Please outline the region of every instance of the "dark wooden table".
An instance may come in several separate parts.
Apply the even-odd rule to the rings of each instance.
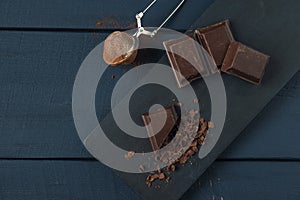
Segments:
[[[17,1],[4,0],[0,2],[0,159],[0,200],[66,199],[83,199],[139,199],[140,197],[106,167],[92,158],[82,145],[74,126],[71,109],[73,84],[77,71],[86,55],[110,33],[115,30],[124,30],[132,27],[135,14],[146,5],[149,1],[95,0],[63,0]],[[295,76],[247,128],[242,134],[193,186],[183,197],[184,199],[300,199],[300,185],[299,181],[300,171],[300,122],[300,73],[298,72]],[[181,11],[168,23],[167,27],[182,31],[187,29],[214,0],[188,0]],[[173,2],[162,0],[145,16],[145,26],[157,26],[172,7]],[[101,110],[99,118],[104,117],[109,111],[110,95],[104,95],[100,98]],[[118,74],[119,68],[111,68],[108,75]],[[106,82],[107,87],[119,78],[113,79],[109,77]]]

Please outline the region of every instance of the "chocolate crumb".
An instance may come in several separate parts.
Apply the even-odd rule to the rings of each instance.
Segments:
[[[203,145],[208,131],[209,127],[214,127],[213,122],[208,122],[203,118],[199,118],[199,127],[195,127],[191,126],[191,121],[196,120],[194,117],[196,116],[197,112],[196,110],[191,110],[188,115],[183,116],[188,123],[186,123],[184,128],[184,132],[177,131],[177,135],[179,140],[178,147],[175,153],[171,151],[166,151],[161,154],[157,155],[154,157],[156,161],[161,161],[169,165],[162,169],[158,167],[156,172],[152,172],[146,179],[146,183],[150,188],[153,181],[158,180],[165,180],[169,184],[171,177],[166,176],[164,172],[170,174],[170,172],[174,172],[178,169],[176,165],[180,164],[184,166],[186,164],[193,165],[193,162],[188,160],[199,151],[199,145]],[[194,137],[189,133],[197,133]],[[192,139],[194,140],[188,145],[188,142]],[[177,154],[181,154],[181,157],[177,158]]]
[[[195,153],[198,152],[198,148],[195,146],[193,147],[192,148],[192,149]]]
[[[157,166],[157,169],[158,173],[161,173],[161,170],[159,166]]]
[[[214,128],[214,123],[210,121],[208,123],[208,128]]]
[[[204,118],[200,118],[199,120],[200,124],[203,124],[205,122]]]
[[[161,180],[163,180],[165,178],[165,174],[164,173],[160,173],[158,178]]]
[[[170,166],[166,167],[166,170],[165,168],[166,172],[170,172],[170,171],[174,172],[176,169],[175,165],[176,163],[175,161],[175,163],[168,165]]]
[[[137,22],[134,22],[130,24],[125,27],[127,29],[132,29],[137,27]]]
[[[189,156],[185,155],[181,157],[180,160],[180,164],[185,164],[189,158],[187,157]]]
[[[187,155],[189,157],[193,156],[195,152],[192,150],[188,150]]]
[[[124,155],[125,159],[129,160],[130,159],[135,155],[135,152],[133,151],[129,151],[128,153]]]
[[[99,21],[96,23],[96,27],[97,26],[99,27],[103,25],[103,22]]]
[[[197,141],[193,141],[193,144],[192,142],[191,147],[197,147]]]
[[[157,174],[152,174],[148,175],[146,179],[146,183],[148,187],[151,187],[152,183],[153,182],[158,179],[161,180],[165,179],[165,175],[164,173],[161,173]]]
[[[139,168],[140,172],[144,172],[145,170],[144,166],[142,165],[140,165]]]
[[[166,178],[166,183],[169,183],[171,178],[169,177]]]
[[[166,158],[165,158],[161,161],[164,163],[168,163],[170,161]]]
[[[171,170],[174,172],[176,168],[175,165],[171,165]]]
[[[201,136],[200,139],[200,143],[201,145],[204,144],[205,138],[205,136]]]

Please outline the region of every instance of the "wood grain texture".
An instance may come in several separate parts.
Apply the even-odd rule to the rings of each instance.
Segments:
[[[136,200],[140,199],[139,195],[134,192],[113,175],[110,169],[103,166],[99,162],[81,161],[10,161],[1,160],[0,163],[0,200],[35,200],[39,199],[50,200],[70,199],[75,200],[127,199]],[[228,199],[263,200],[270,200],[277,199],[292,200],[300,198],[300,184],[298,180],[300,167],[300,163],[294,162],[217,162],[208,169],[208,170],[192,187],[181,199],[197,200],[195,199],[214,200]]]
[[[71,105],[72,86],[78,69],[82,61],[86,55],[97,43],[102,41],[104,35],[96,36],[91,33],[85,34],[75,33],[71,34],[53,33],[21,32],[1,32],[0,58],[1,102],[1,121],[0,125],[1,131],[1,157],[35,157],[61,156],[88,155],[82,146],[74,128],[72,116]],[[64,155],[57,152],[69,152]]]
[[[202,199],[205,200],[232,200],[236,199],[253,200],[253,199],[260,200],[272,200],[276,199],[293,200],[300,198],[300,184],[298,179],[299,167],[300,167],[299,162],[215,162],[208,170],[190,189],[182,198],[184,200],[198,200]]]
[[[0,31],[0,158],[91,158],[81,143],[74,128],[71,107],[71,98],[73,82],[80,64],[89,51],[106,37],[110,30],[131,28],[136,12],[149,2],[134,0],[129,1],[105,0],[76,1],[66,0],[17,1],[1,0],[0,30],[40,30],[45,32]],[[47,160],[0,160],[0,199],[18,199],[22,200],[31,199],[140,199],[138,195],[114,176],[110,169],[95,161]],[[298,175],[300,164],[296,162],[216,162],[193,186],[182,199],[295,199],[300,199]],[[229,149],[220,157],[224,159],[300,159],[299,139],[300,99],[300,71],[287,85],[249,126]],[[188,0],[183,10],[166,27],[182,30],[187,29],[191,24],[213,0],[198,1]],[[170,2],[165,1],[154,8],[144,20],[146,26],[156,26],[170,9]],[[123,73],[128,68],[110,68],[99,85],[99,90],[111,91],[113,86]],[[99,95],[97,106],[99,120],[103,118],[109,111],[110,93]],[[102,33],[91,33],[95,29],[106,30]],[[102,22],[101,26],[96,26],[96,22]],[[117,79],[110,79],[113,74]]]
[[[0,158],[91,158],[81,143],[74,128],[71,107],[71,98],[73,82],[80,64],[91,49],[103,40],[112,29],[130,29],[136,12],[148,2],[135,0],[128,1],[68,0],[64,1],[2,0],[0,4],[0,30],[40,30],[45,32],[0,31]],[[0,160],[0,200],[49,199],[140,199],[138,195],[127,186],[106,167],[95,161],[47,160]],[[194,199],[296,199],[300,198],[298,175],[300,164],[296,162],[216,162],[193,186],[182,199]],[[300,71],[294,77],[221,157],[223,159],[300,159],[299,133],[300,106]],[[187,29],[191,24],[213,0],[198,1],[188,0],[183,10],[166,27],[182,30]],[[110,96],[109,92],[124,72],[128,68],[110,68],[99,85],[99,90],[105,89],[108,94],[98,96],[98,116],[101,120],[109,111]],[[145,25],[154,26],[163,19],[170,7],[170,2],[165,1],[153,9],[145,19]],[[91,33],[95,29],[106,30],[102,33]],[[101,26],[95,26],[98,21],[102,22]],[[117,79],[110,79],[113,74]]]
[[[1,102],[0,107],[1,132],[0,137],[0,158],[73,158],[90,157],[78,137],[73,123],[71,106],[72,98],[72,89],[76,74],[82,61],[88,53],[92,49],[106,37],[108,33],[66,33],[44,32],[19,32],[5,31],[0,33],[0,78],[1,82],[0,89]],[[247,129],[237,142],[221,158],[300,158],[300,148],[297,141],[299,128],[300,110],[298,103],[300,99],[300,73],[297,73],[293,80],[282,90],[260,115]],[[99,84],[99,91],[106,91],[104,95],[100,93],[97,96],[97,113],[100,120],[104,118],[110,109],[110,94],[116,82],[129,67],[109,68]],[[116,78],[112,79],[113,74]]]
[[[126,1],[120,0],[88,0],[90,1],[82,0],[63,0],[65,1],[57,0],[39,0],[41,1],[29,0],[25,1],[21,0],[12,1],[8,0],[2,0],[0,3],[0,7],[2,11],[0,14],[0,28],[41,28],[64,29],[125,29],[132,28],[135,21],[135,15],[144,9],[152,0],[130,0]],[[182,8],[182,11],[177,13],[175,17],[170,20],[165,27],[184,30],[188,28],[214,0],[190,0],[185,2]],[[178,1],[174,1],[160,0],[148,11],[143,20],[145,26],[152,27],[159,26],[168,15],[175,8]],[[102,26],[96,26],[96,22],[100,22]]]
[[[115,200],[120,199],[129,200],[134,199],[138,199],[138,195],[134,192],[107,168],[97,162],[81,161],[2,161],[0,163],[0,199],[3,200],[57,200],[100,200],[111,199]]]

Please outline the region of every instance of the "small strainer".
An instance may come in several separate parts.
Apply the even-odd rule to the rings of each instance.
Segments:
[[[182,0],[172,12],[164,21],[158,28],[151,32],[146,30],[142,25],[142,18],[146,12],[157,0],[154,0],[149,4],[145,10],[137,14],[136,17],[138,29],[135,34],[131,35],[125,32],[116,31],[109,35],[106,39],[104,43],[103,60],[108,64],[112,66],[120,65],[124,65],[132,63],[135,59],[137,55],[137,51],[139,44],[139,36],[144,35],[151,36],[149,37],[154,37],[157,33],[165,24],[175,13],[181,6],[185,0]]]

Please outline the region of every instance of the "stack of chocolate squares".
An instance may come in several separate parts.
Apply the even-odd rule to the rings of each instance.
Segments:
[[[195,80],[202,77],[208,76],[215,73],[220,70],[221,71],[248,81],[257,85],[261,83],[269,57],[269,56],[253,49],[235,40],[231,31],[229,19],[207,27],[196,29],[191,36],[192,38],[200,43],[210,56],[204,56],[206,52],[196,47],[195,43],[187,37],[165,41],[164,44],[169,60],[175,74],[175,75],[179,88],[186,86],[189,83],[183,82],[183,78],[190,83]],[[213,63],[208,62],[209,57],[210,57]],[[215,66],[216,66],[220,69],[218,70]]]

